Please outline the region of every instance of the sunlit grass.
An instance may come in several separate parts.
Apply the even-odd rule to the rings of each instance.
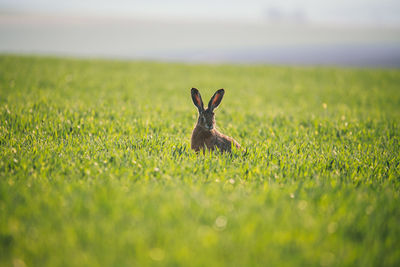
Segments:
[[[400,154],[399,136],[400,130],[400,70],[391,70],[216,65],[196,65],[0,56],[0,265],[55,266],[143,266],[147,265],[188,266],[395,266],[400,264]],[[190,150],[190,137],[197,115],[190,97],[190,87],[198,87],[206,100],[219,88],[225,88],[226,93],[216,114],[217,126],[222,132],[235,138],[246,150],[225,154],[197,155]]]

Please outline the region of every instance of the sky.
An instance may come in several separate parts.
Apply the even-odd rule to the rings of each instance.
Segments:
[[[353,66],[379,66],[400,67],[400,0],[209,0],[196,1],[186,0],[0,0],[0,53],[10,53],[45,54],[67,56],[198,62],[217,62],[291,64],[327,64]]]
[[[245,21],[257,21],[305,22],[317,24],[350,24],[371,26],[376,25],[400,26],[400,0],[394,0],[305,0],[301,1],[297,0],[206,0],[199,1],[183,0],[148,0],[142,1],[132,0],[6,0],[0,0],[0,12],[17,12],[61,14],[70,14],[86,16],[100,16],[157,19],[210,20]]]

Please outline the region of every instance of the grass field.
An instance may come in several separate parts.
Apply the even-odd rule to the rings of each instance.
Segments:
[[[64,59],[2,55],[0,62],[0,266],[316,266],[400,266],[400,70],[393,70],[264,66],[204,65]],[[235,138],[248,152],[236,151],[232,154],[216,154],[197,155],[190,150],[190,136],[198,114],[190,96],[190,87],[199,88],[205,102],[218,88],[225,88],[226,93],[216,114],[217,126],[221,131]]]

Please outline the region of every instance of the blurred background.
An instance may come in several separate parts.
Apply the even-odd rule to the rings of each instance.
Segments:
[[[293,0],[205,0],[201,1],[175,0],[149,0],[145,1],[131,0],[0,0],[0,53],[35,54],[88,57],[186,62],[225,63],[254,63],[277,64],[400,67],[400,0],[328,0],[324,1],[312,0],[299,1]]]

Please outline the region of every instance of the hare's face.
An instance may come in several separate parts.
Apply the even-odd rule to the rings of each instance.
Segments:
[[[197,107],[199,112],[198,125],[204,129],[210,131],[214,128],[215,124],[214,115],[214,109],[216,109],[220,103],[224,94],[224,89],[220,89],[216,91],[214,95],[211,98],[208,104],[208,108],[204,110],[204,108],[201,96],[199,92],[196,88],[192,88],[191,91],[192,99],[195,106]]]
[[[199,114],[198,125],[205,129],[210,131],[211,130],[214,128],[215,122],[214,116],[214,112],[209,109],[206,109]]]

